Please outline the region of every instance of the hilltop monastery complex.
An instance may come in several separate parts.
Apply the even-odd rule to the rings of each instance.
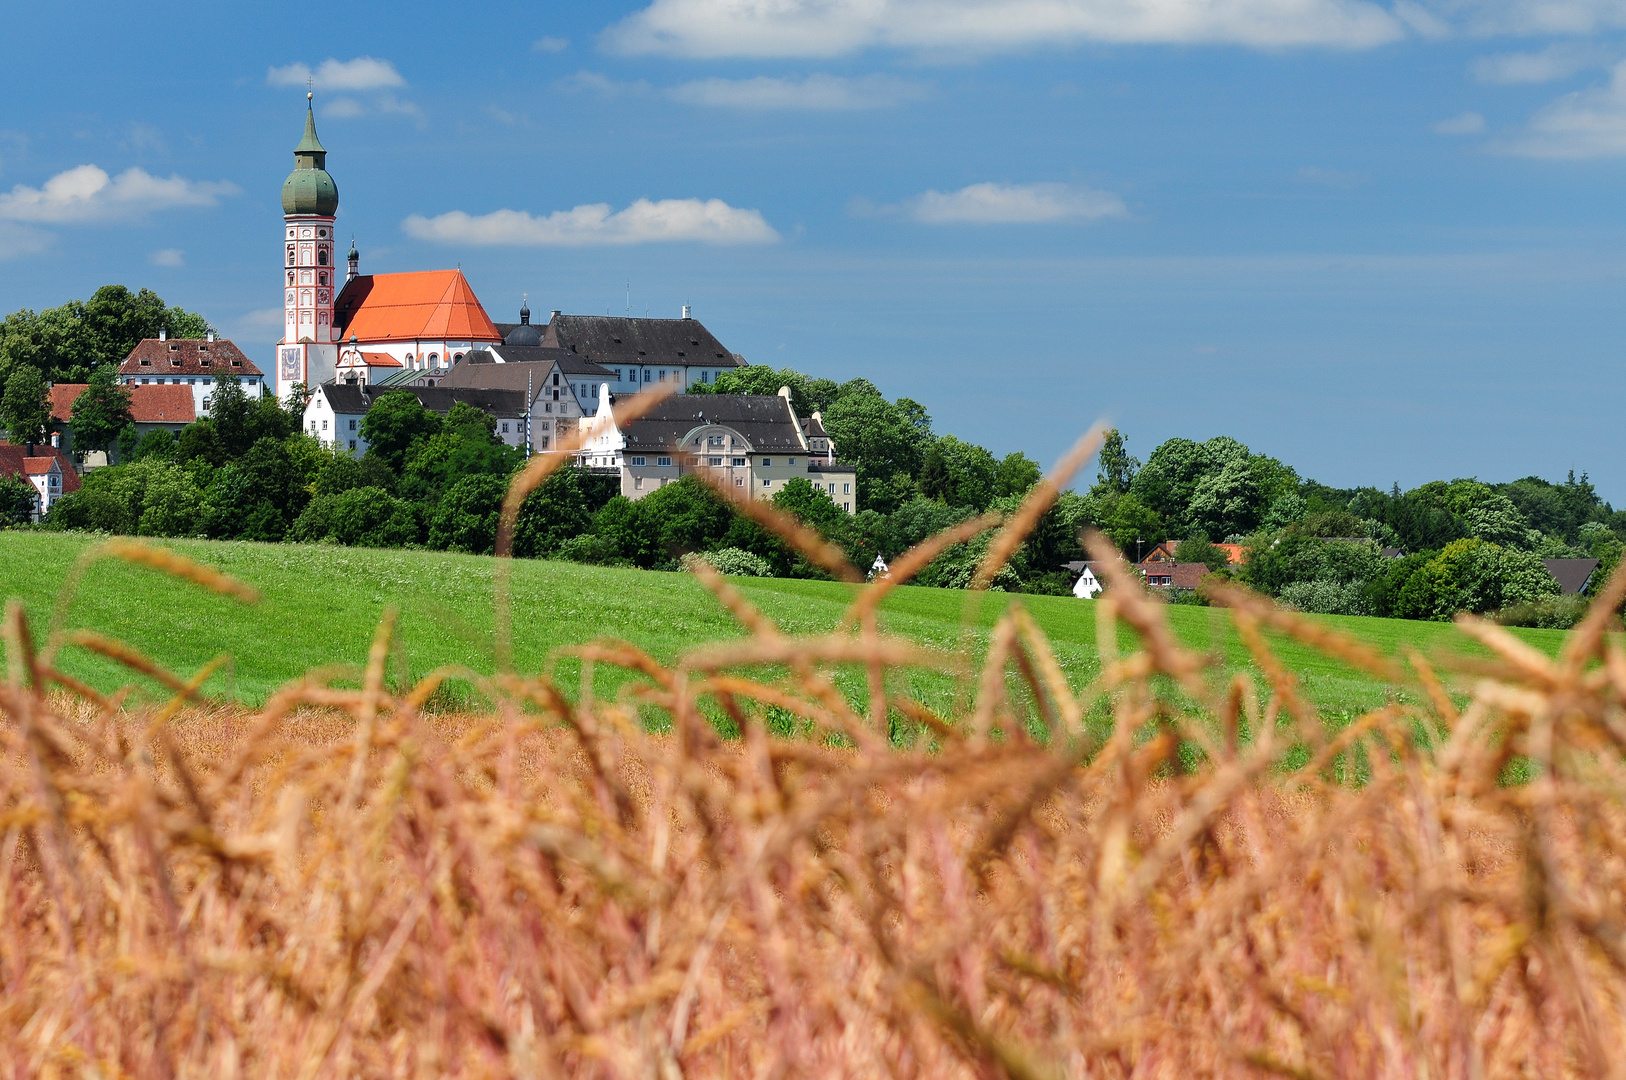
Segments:
[[[793,478],[808,478],[848,512],[855,511],[853,467],[838,461],[819,414],[798,418],[785,391],[776,396],[686,395],[685,390],[745,364],[684,308],[681,319],[566,315],[555,309],[545,324],[533,324],[528,306],[521,306],[518,323],[494,323],[459,269],[363,275],[354,243],[345,254],[341,281],[334,224],[340,198],[308,102],[304,133],[282,191],[284,327],[269,391],[284,399],[300,387],[310,393],[304,427],[313,436],[354,454],[366,451],[360,422],[379,393],[408,389],[429,409],[446,412],[459,400],[481,407],[495,418],[500,439],[538,454],[552,452],[586,425],[581,465],[620,473],[622,494],[635,499],[698,468],[729,485],[769,498]],[[610,409],[618,398],[650,388],[675,386],[677,392],[637,421],[618,426]],[[177,343],[142,343],[161,368]],[[197,343],[185,343],[180,371],[198,370]],[[126,361],[120,377],[139,379]],[[207,408],[200,382],[198,405]]]

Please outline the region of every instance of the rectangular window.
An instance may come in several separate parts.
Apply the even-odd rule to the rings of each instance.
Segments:
[[[848,512],[851,512],[852,507],[850,502],[845,502],[843,505],[843,509]]]
[[[646,457],[640,456],[635,456],[630,459],[633,466],[638,467],[642,467],[646,465],[647,461]]]
[[[851,494],[851,483],[843,483],[843,494]]]
[[[830,482],[828,485],[828,490],[829,494],[833,496],[836,492],[836,486],[834,482]]]
[[[767,467],[771,466],[771,458],[762,458],[761,461],[762,466]]]
[[[772,482],[770,479],[764,478],[762,482],[763,487],[766,488],[770,487]]]
[[[510,425],[508,421],[503,421],[501,425],[501,430],[503,434],[508,434],[510,431]]]
[[[796,459],[793,457],[787,459],[787,465],[793,467],[794,467],[796,463]]]
[[[735,457],[731,459],[731,464],[736,467],[742,467],[746,465],[746,459],[743,457]]]
[[[212,385],[212,379],[209,377],[204,377],[202,381],[203,385],[207,386]]]
[[[355,451],[357,447],[357,440],[351,439],[349,442],[349,451]]]
[[[712,466],[721,466],[723,462],[723,458],[719,456],[713,456],[708,458],[708,464]]]
[[[734,482],[736,487],[744,487],[744,477],[736,477]]]
[[[671,457],[667,456],[659,456],[657,459],[657,465],[663,467],[669,467],[672,463]]]
[[[324,418],[322,421],[322,431],[328,431],[328,420]]]
[[[635,490],[640,490],[643,488],[644,478],[642,477],[634,477],[634,484]]]

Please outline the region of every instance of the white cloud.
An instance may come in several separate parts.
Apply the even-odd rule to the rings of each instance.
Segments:
[[[922,84],[884,75],[849,78],[817,73],[800,79],[762,77],[734,80],[714,77],[682,84],[667,91],[669,98],[689,104],[763,110],[785,109],[841,111],[891,107],[926,97],[929,88]]]
[[[1365,0],[657,0],[607,29],[602,38],[608,49],[625,54],[659,54],[690,57],[831,57],[878,47],[920,51],[989,52],[1089,41],[1121,43],[1238,44],[1266,48],[1313,45],[1347,48],[1369,47],[1404,37],[1407,25],[1383,7]]]
[[[1626,7],[1617,0],[1431,0],[1431,6],[1442,14],[1456,17],[1456,24],[1462,32],[1476,36],[1511,35],[1562,35],[1581,36],[1626,26]]]
[[[569,39],[549,36],[545,36],[536,40],[532,45],[532,52],[556,54],[562,52],[569,47]]]
[[[1613,58],[1611,50],[1595,44],[1561,41],[1536,52],[1493,55],[1476,59],[1471,67],[1475,78],[1482,82],[1496,84],[1534,84],[1564,79],[1589,68],[1607,67]]]
[[[927,191],[906,202],[905,209],[914,220],[931,224],[1031,224],[1070,221],[1082,221],[1127,216],[1127,209],[1119,195],[1082,186],[1054,183],[1009,184],[977,183],[953,192]]]
[[[184,253],[181,249],[168,248],[153,252],[149,257],[149,262],[155,266],[173,268],[185,266]]]
[[[335,97],[326,102],[321,109],[323,116],[338,119],[350,119],[375,114],[405,115],[419,120],[423,117],[422,110],[412,102],[403,100],[390,93],[382,93],[365,100],[349,97]]]
[[[1486,125],[1483,115],[1470,111],[1435,123],[1432,128],[1436,133],[1446,135],[1468,135],[1484,132]]]
[[[1578,159],[1626,155],[1626,60],[1614,65],[1608,85],[1564,95],[1535,114],[1522,135],[1496,148],[1504,152],[1530,157]]]
[[[735,208],[718,199],[670,199],[655,201],[641,198],[625,209],[614,213],[608,204],[585,205],[539,217],[524,212],[504,209],[477,217],[458,210],[430,218],[415,214],[403,221],[403,231],[417,239],[448,243],[513,246],[581,246],[626,245],[655,242],[696,241],[714,244],[749,244],[774,242],[780,237],[757,210]]]
[[[340,91],[358,91],[404,87],[408,84],[389,61],[366,57],[359,57],[349,61],[341,61],[331,58],[324,61],[313,70],[306,64],[298,62],[268,69],[268,83],[273,86],[291,86],[304,87],[309,79],[316,89]]]
[[[633,82],[618,82],[602,74],[583,70],[556,81],[556,85],[568,92],[577,93],[588,93],[607,98],[614,98],[626,95],[637,95],[647,93],[650,89],[649,83],[641,80]]]
[[[196,182],[177,176],[166,178],[152,176],[139,168],[131,168],[114,177],[95,165],[82,165],[53,176],[40,189],[17,184],[9,193],[0,194],[0,218],[23,222],[52,223],[137,219],[153,211],[178,207],[206,207],[216,205],[221,196],[237,194],[240,189],[228,182]]]

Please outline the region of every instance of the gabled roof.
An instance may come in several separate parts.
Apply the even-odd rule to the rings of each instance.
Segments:
[[[639,419],[629,422],[622,430],[628,450],[676,450],[689,432],[702,425],[715,424],[729,428],[744,437],[754,452],[805,453],[798,426],[788,400],[777,395],[673,395],[657,403]]]
[[[602,364],[647,364],[677,366],[732,367],[744,366],[743,361],[728,350],[697,320],[568,315],[553,316],[544,330],[543,346],[567,349]]]
[[[1571,595],[1581,592],[1599,564],[1599,560],[1591,558],[1567,558],[1565,559],[1547,559],[1543,561],[1550,573],[1558,581],[1563,595]]]
[[[55,464],[62,474],[61,492],[65,494],[77,491],[81,485],[80,478],[71,461],[63,451],[47,444],[33,444],[31,455],[26,446],[0,441],[0,476],[19,476],[24,477],[44,474]]]
[[[364,365],[370,367],[404,367],[404,362],[384,352],[357,350]]]
[[[118,369],[121,376],[225,375],[242,376],[260,376],[264,373],[231,341],[224,339],[209,341],[205,339],[145,339],[136,346]]]
[[[1204,563],[1162,562],[1144,566],[1148,579],[1148,584],[1158,588],[1195,589],[1203,577],[1211,572]],[[1153,584],[1150,578],[1164,576],[1172,578],[1168,584]]]
[[[184,385],[135,384],[124,387],[131,395],[131,414],[135,423],[188,424],[196,419],[194,390]],[[70,424],[73,404],[88,385],[59,383],[50,388],[51,418],[55,423]]]
[[[335,301],[335,322],[343,341],[355,336],[362,343],[390,341],[441,340],[500,341],[499,334],[460,270],[363,275],[348,281]]]

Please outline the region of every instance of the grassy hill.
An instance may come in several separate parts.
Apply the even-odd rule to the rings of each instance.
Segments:
[[[388,605],[400,608],[400,636],[414,674],[445,664],[461,664],[485,673],[493,670],[493,559],[436,552],[206,541],[164,541],[168,546],[257,586],[262,602],[249,607],[138,567],[104,559],[88,570],[71,602],[68,622],[122,638],[176,671],[191,672],[222,651],[235,656],[233,668],[216,676],[209,691],[256,704],[285,682],[316,666],[363,664],[375,626]],[[522,671],[542,670],[558,648],[604,637],[624,638],[667,660],[696,643],[741,634],[737,624],[690,575],[519,559],[513,566],[515,665]],[[93,540],[75,535],[0,531],[0,597],[21,599],[37,635],[43,635],[60,587],[74,561]],[[732,579],[782,628],[796,635],[833,628],[854,587],[838,583],[771,579]],[[966,593],[906,586],[895,591],[882,610],[883,627],[944,650],[960,649]],[[1348,668],[1289,642],[1278,651],[1319,707],[1333,714],[1346,714],[1382,704],[1390,691]],[[1067,597],[1020,597],[1046,631],[1075,687],[1096,675],[1094,604]],[[1326,621],[1391,653],[1402,649],[1481,651],[1446,624],[1327,616]],[[1171,606],[1169,618],[1183,641],[1204,651],[1219,652],[1233,669],[1252,666],[1224,611]],[[94,654],[69,648],[62,669],[104,690],[125,684],[129,676]],[[981,604],[971,648],[986,648],[987,630],[1012,597],[995,593]],[[952,693],[947,679],[923,672],[912,689],[929,701]],[[1556,652],[1563,635],[1558,631],[1517,630],[1520,637],[1546,652]],[[600,694],[623,677],[600,669]],[[564,660],[557,670],[568,684],[575,664]]]

